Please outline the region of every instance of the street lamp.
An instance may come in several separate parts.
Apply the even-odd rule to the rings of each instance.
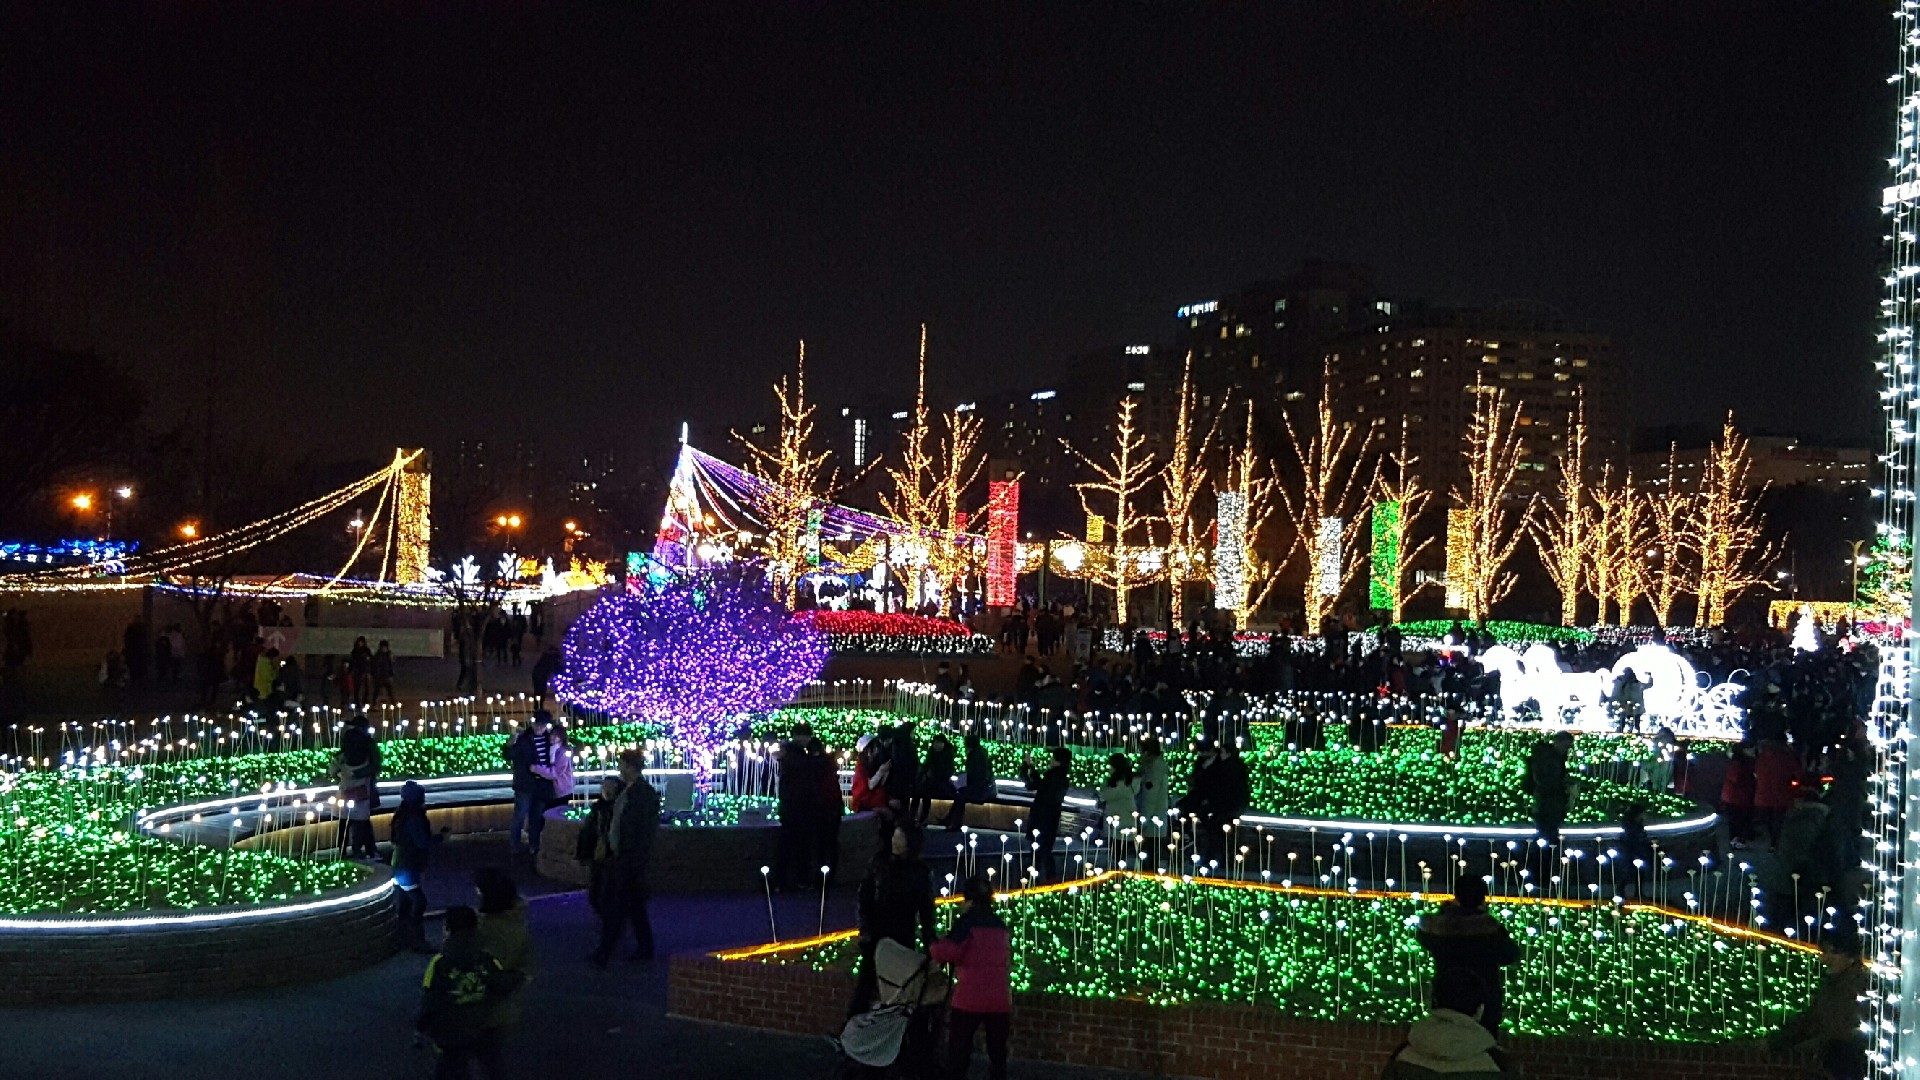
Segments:
[[[102,539],[111,539],[114,499],[129,501],[135,491],[131,486],[123,485],[110,490],[107,497],[101,499],[101,508],[104,512],[104,521],[105,529]],[[72,495],[67,502],[77,512],[84,515],[95,508],[96,496],[88,491]]]
[[[498,514],[494,519],[494,523],[499,530],[507,535],[507,544],[509,553],[516,551],[512,534],[522,527],[524,520],[521,514],[514,512]]]
[[[197,538],[199,534],[199,528],[197,524],[189,521],[190,522],[184,522],[178,526],[178,532],[181,537],[188,540],[192,540]]]
[[[128,485],[122,485],[113,489],[111,493],[114,498],[106,500],[105,507],[105,539],[110,540],[113,526],[114,500],[126,501],[130,500],[134,493],[134,489]]]
[[[1850,541],[1851,552],[1850,567],[1850,608],[1857,609],[1859,605],[1858,586],[1859,569],[1869,560],[1861,555],[1861,548],[1871,542],[1869,538]]]

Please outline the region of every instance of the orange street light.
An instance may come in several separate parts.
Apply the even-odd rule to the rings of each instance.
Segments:
[[[197,538],[199,534],[199,529],[196,523],[192,522],[185,522],[178,526],[178,532],[181,537],[190,540]]]
[[[522,517],[518,514],[509,514],[506,519],[507,526],[511,528],[519,528],[522,524]]]
[[[86,511],[91,509],[93,501],[93,495],[86,493],[80,493],[71,497],[70,504],[74,509],[81,511]]]

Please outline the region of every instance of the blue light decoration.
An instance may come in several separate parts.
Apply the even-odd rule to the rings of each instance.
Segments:
[[[139,542],[124,540],[64,539],[47,545],[22,541],[0,541],[0,563],[20,564],[30,567],[57,567],[98,565],[103,572],[114,573],[128,556],[140,548]]]

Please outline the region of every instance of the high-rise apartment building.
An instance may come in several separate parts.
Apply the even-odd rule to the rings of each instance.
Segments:
[[[1181,354],[1192,353],[1197,380],[1213,394],[1229,391],[1261,401],[1275,397],[1296,402],[1313,398],[1318,392],[1322,359],[1330,342],[1351,331],[1369,329],[1392,316],[1393,302],[1376,297],[1370,271],[1360,265],[1311,259],[1296,272],[1279,280],[1255,283],[1224,297],[1187,304],[1176,310],[1179,327],[1173,346],[1176,362]]]
[[[1329,344],[1326,359],[1336,417],[1369,428],[1369,444],[1378,451],[1397,450],[1403,434],[1423,481],[1442,497],[1464,478],[1463,439],[1473,414],[1475,386],[1502,389],[1519,408],[1518,429],[1526,450],[1515,492],[1546,491],[1554,485],[1573,411],[1584,398],[1589,462],[1622,461],[1627,445],[1625,361],[1608,334],[1572,329],[1551,313],[1535,307],[1510,306],[1497,309],[1425,309],[1405,313],[1366,331],[1345,334]]]

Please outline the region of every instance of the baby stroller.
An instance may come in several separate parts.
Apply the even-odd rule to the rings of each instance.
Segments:
[[[877,989],[873,1007],[850,1018],[837,1038],[830,1039],[841,1055],[840,1074],[847,1077],[932,1077],[938,1075],[937,1042],[938,1022],[951,990],[950,981],[934,969],[930,958],[890,938],[881,938],[874,947],[873,960]]]

